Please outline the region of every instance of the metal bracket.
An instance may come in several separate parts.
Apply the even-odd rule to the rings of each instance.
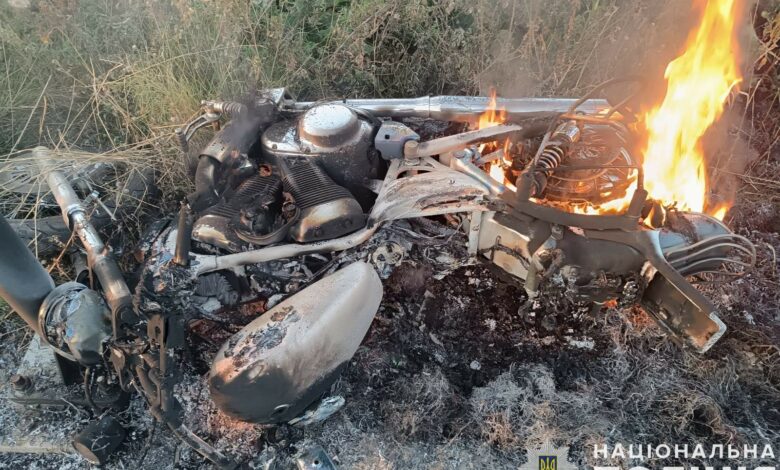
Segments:
[[[376,148],[385,160],[400,159],[404,157],[404,147],[407,141],[415,141],[419,142],[421,136],[407,126],[399,122],[387,120],[383,121],[375,137],[374,142]]]

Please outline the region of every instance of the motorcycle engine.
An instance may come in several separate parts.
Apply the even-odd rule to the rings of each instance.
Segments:
[[[223,180],[228,180],[218,203],[204,210],[193,226],[193,239],[228,252],[239,252],[251,246],[262,246],[285,241],[304,243],[336,238],[364,227],[366,215],[377,197],[370,189],[371,181],[382,177],[386,165],[372,145],[377,126],[374,119],[345,105],[331,103],[314,106],[295,118],[274,123],[261,133],[244,159],[233,165],[232,179],[222,175]]]

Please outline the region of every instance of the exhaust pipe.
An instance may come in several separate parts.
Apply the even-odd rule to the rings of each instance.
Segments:
[[[48,273],[13,229],[4,217],[0,217],[0,295],[28,325],[37,333],[41,335],[38,319],[39,309],[44,299],[54,288],[54,282]]]
[[[333,102],[342,104],[369,112],[377,116],[400,118],[414,117],[473,123],[477,121],[480,115],[490,109],[499,109],[506,113],[508,122],[521,119],[551,117],[568,111],[579,100],[568,98],[495,98],[495,103],[490,97],[454,96],[426,96],[415,98],[376,99],[348,99]],[[609,108],[607,101],[602,99],[589,99],[582,103],[578,109],[590,115]],[[291,111],[303,111],[320,102],[295,102],[288,106]]]

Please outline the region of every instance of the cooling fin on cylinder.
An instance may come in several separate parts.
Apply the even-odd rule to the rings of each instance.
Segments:
[[[367,331],[379,306],[382,296],[382,286],[378,275],[368,263],[356,262],[315,283],[287,299],[252,322],[229,339],[218,352],[212,366],[209,380],[211,397],[221,410],[234,418],[254,423],[283,423],[297,417],[329,388],[356,351]]]
[[[335,238],[353,232],[364,226],[366,217],[360,205],[348,190],[334,182],[316,162],[304,157],[289,157],[282,159],[280,165],[284,174],[284,189],[292,195],[301,212],[298,221],[291,225],[288,235],[291,239],[302,243]]]
[[[347,189],[360,204],[364,212],[368,212],[375,202],[376,194],[368,187],[371,180],[382,179],[386,170],[386,163],[372,147],[377,122],[365,113],[361,113],[343,104],[330,103],[312,106],[296,120],[278,122],[267,129],[262,135],[261,144],[263,154],[269,158],[278,160],[299,157],[312,160],[337,184]]]
[[[234,192],[223,201],[205,210],[200,218],[194,223],[193,228],[192,238],[203,243],[213,245],[230,252],[239,252],[245,243],[235,235],[235,228],[246,222],[250,215],[254,230],[262,232],[270,232],[281,209],[282,191],[282,185],[280,177],[275,173],[268,172],[269,174],[259,173],[242,182]],[[245,220],[241,220],[243,210]]]

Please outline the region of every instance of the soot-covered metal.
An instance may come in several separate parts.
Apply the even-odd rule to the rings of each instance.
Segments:
[[[36,158],[61,209],[64,220],[78,238],[97,281],[89,286],[71,283],[57,288],[3,225],[0,292],[60,356],[62,367],[83,378],[87,407],[103,418],[122,406],[130,392],[142,394],[152,415],[175,435],[220,468],[234,468],[241,464],[187,429],[175,390],[183,369],[208,361],[210,396],[221,412],[249,423],[304,425],[327,417],[343,405],[343,399],[328,396],[328,390],[355,353],[368,330],[383,298],[382,281],[404,260],[404,251],[420,239],[412,227],[433,226],[452,233],[463,232],[463,252],[474,262],[493,263],[514,277],[536,303],[553,295],[557,307],[597,315],[604,304],[642,305],[680,345],[705,353],[726,331],[713,305],[691,282],[737,272],[755,262],[754,246],[712,217],[661,206],[645,191],[628,110],[597,99],[501,99],[493,103],[505,110],[506,122],[480,129],[471,129],[492,103],[485,97],[431,97],[391,100],[358,99],[335,102],[296,102],[284,89],[265,90],[246,102],[204,101],[202,114],[176,132],[185,154],[194,133],[207,125],[222,126],[197,157],[193,192],[183,201],[178,215],[152,224],[137,251],[140,279],[123,272],[96,230],[66,176],[49,165],[47,149],[36,149]],[[95,456],[89,432],[78,435],[78,447],[93,461],[111,458],[105,452]],[[629,200],[624,209],[608,212],[598,207],[621,197]],[[24,293],[9,269],[14,263],[24,266]],[[221,345],[194,358],[191,345],[198,342]],[[420,122],[443,122],[434,137]]]

